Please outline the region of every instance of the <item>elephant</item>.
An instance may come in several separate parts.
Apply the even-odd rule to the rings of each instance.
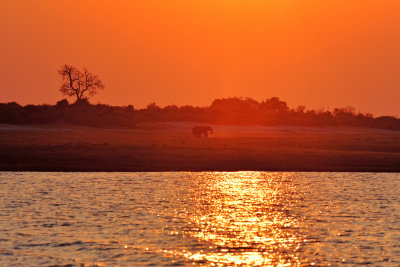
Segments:
[[[208,133],[213,134],[213,129],[209,126],[194,126],[192,129],[193,136],[199,138],[203,137],[206,138],[208,137]]]

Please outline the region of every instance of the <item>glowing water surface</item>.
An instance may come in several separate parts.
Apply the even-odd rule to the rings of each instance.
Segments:
[[[208,265],[220,266],[233,265],[261,265],[265,266],[363,264],[398,266],[400,261],[400,174],[354,173],[326,173],[214,172],[192,173],[188,172],[170,173],[32,173],[1,172],[0,177],[0,266],[33,266],[60,265],[79,266]]]

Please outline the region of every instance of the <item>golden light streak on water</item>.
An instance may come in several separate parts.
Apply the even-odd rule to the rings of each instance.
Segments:
[[[292,230],[298,228],[298,223],[294,217],[288,216],[284,207],[276,207],[279,202],[275,199],[282,194],[292,194],[296,192],[287,192],[276,186],[272,187],[265,186],[275,177],[267,177],[257,172],[240,172],[228,173],[213,173],[211,183],[203,185],[207,188],[200,189],[202,198],[198,204],[196,213],[187,218],[190,225],[194,225],[191,230],[184,233],[188,237],[197,239],[203,242],[208,242],[213,250],[194,253],[187,252],[182,255],[191,260],[218,264],[251,265],[268,265],[283,266],[292,265],[297,262],[294,255],[288,255],[289,251],[294,252],[300,248],[300,244],[304,241],[300,235]]]
[[[369,264],[375,266],[400,266],[400,237],[400,174],[356,173],[300,173],[240,172],[233,173],[213,172],[193,173],[189,172],[169,173],[13,173],[0,173],[0,230],[0,266],[171,266],[236,266],[326,266]]]

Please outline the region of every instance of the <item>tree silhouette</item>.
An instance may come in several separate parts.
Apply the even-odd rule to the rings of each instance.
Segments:
[[[70,96],[76,96],[76,102],[80,102],[82,99],[87,101],[88,97],[87,95],[93,96],[93,95],[97,94],[99,89],[104,89],[105,86],[98,76],[90,72],[85,68],[82,69],[82,71],[71,65],[64,65],[60,68],[59,73],[62,77],[62,84],[59,90],[64,94]]]
[[[273,97],[269,99],[267,99],[260,104],[260,109],[263,110],[270,112],[277,113],[282,113],[288,111],[289,109],[286,102],[285,101],[281,101],[278,97]]]

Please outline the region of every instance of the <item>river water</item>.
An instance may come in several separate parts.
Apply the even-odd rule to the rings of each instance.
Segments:
[[[400,266],[400,173],[332,173],[234,172],[94,173],[0,172],[0,266],[184,266],[189,265],[210,266],[223,266],[240,265],[257,266],[312,265],[367,264],[385,266]]]

